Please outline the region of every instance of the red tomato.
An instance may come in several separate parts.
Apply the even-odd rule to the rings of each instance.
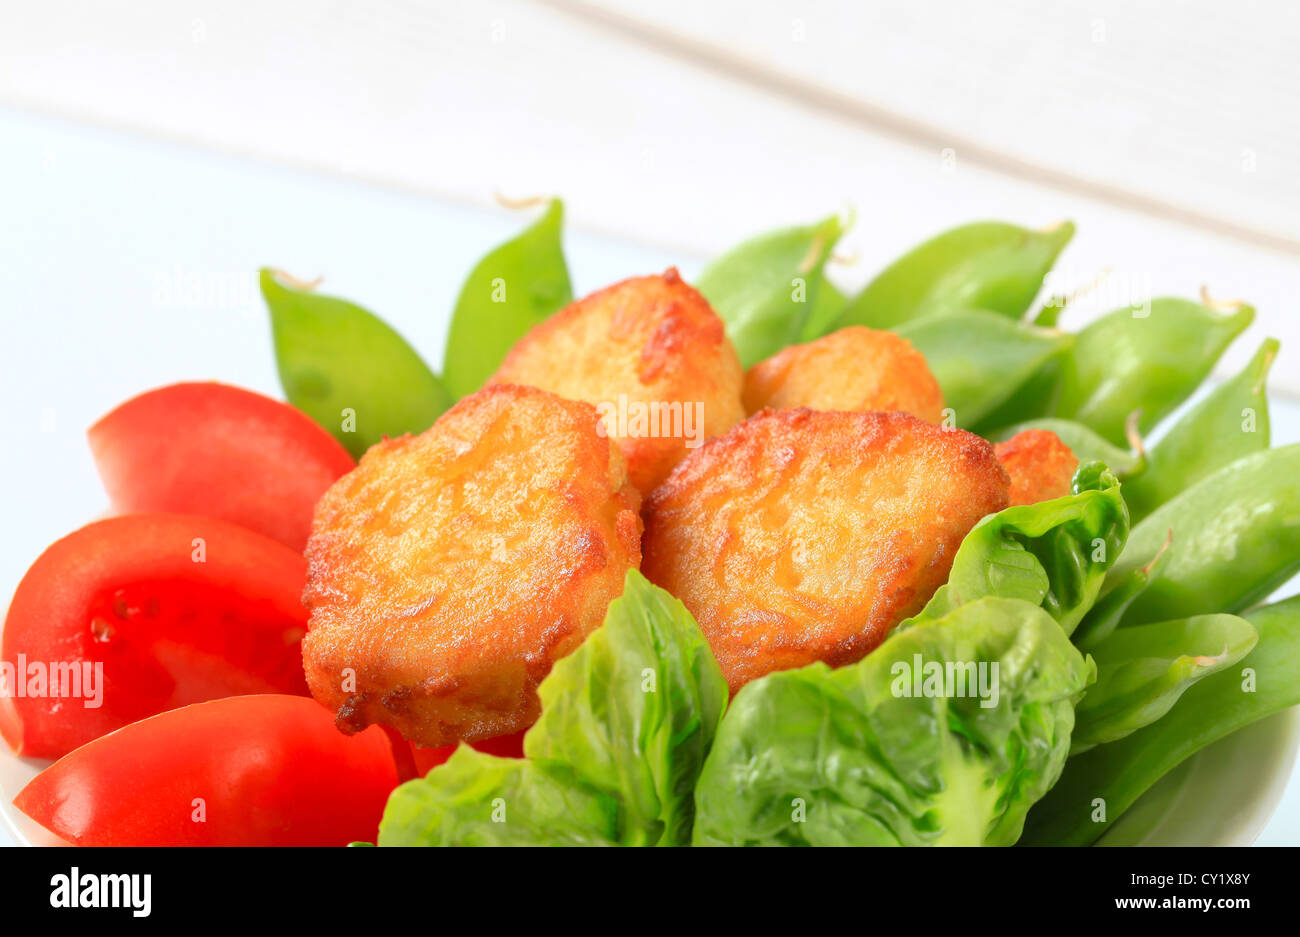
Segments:
[[[160,511],[213,516],[256,530],[300,551],[305,547],[315,504],[328,487],[356,464],[336,440],[302,412],[282,402],[240,388],[211,382],[176,384],[150,391],[125,402],[90,428],[88,435],[96,465],[115,509],[121,513]]]
[[[388,794],[398,783],[392,750],[385,735],[375,726],[350,737],[336,730],[332,715],[309,697],[268,695],[236,697],[196,704],[145,719],[96,740],[62,758],[31,781],[15,798],[15,805],[34,820],[75,845],[343,845],[356,840],[374,841]]]
[[[249,530],[209,517],[146,513],[113,518],[84,527],[49,547],[22,578],[9,609],[0,646],[0,734],[19,755],[56,758],[106,733],[160,711],[219,697],[256,693],[307,693],[299,645],[309,617],[300,600],[306,573],[302,556],[280,543]]]
[[[524,731],[470,743],[472,747],[482,752],[508,758],[523,758],[523,743]],[[455,751],[458,746],[454,745],[432,748],[426,748],[411,745],[415,766],[419,776],[427,775],[429,771],[445,762]]]

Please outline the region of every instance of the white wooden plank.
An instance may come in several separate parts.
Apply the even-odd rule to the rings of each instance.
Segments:
[[[660,48],[756,74],[767,73],[817,103],[856,102],[876,125],[1014,165],[1026,174],[1042,171],[1172,213],[1196,212],[1227,225],[1264,232],[1300,245],[1300,177],[1292,169],[1300,160],[1300,58],[1300,8],[1288,3],[1223,4],[1207,0],[1160,4],[1104,0],[974,3],[897,0],[869,3],[722,0],[709,4],[671,0],[651,6],[631,0],[548,0],[549,4],[648,38]]]
[[[1300,263],[1294,255],[1159,219],[972,165],[959,150],[951,160],[778,95],[554,9],[515,0],[430,5],[406,0],[375,4],[179,0],[141,0],[127,9],[53,0],[16,11],[0,36],[0,100],[301,168],[318,169],[407,190],[487,203],[493,191],[564,193],[577,230],[614,232],[693,256],[711,254],[756,231],[856,204],[860,218],[843,251],[860,261],[833,274],[852,288],[905,246],[955,222],[980,217],[1004,217],[1037,226],[1072,216],[1081,232],[1063,260],[1064,282],[1083,282],[1107,265],[1117,269],[1112,283],[1190,295],[1206,282],[1216,295],[1245,297],[1258,305],[1264,330],[1300,348],[1300,324],[1290,310],[1300,289]],[[1300,372],[1279,367],[1278,386],[1300,394]],[[1254,334],[1232,351],[1226,366],[1235,367],[1248,353]]]

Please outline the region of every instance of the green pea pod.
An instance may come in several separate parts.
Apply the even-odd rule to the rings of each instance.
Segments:
[[[479,261],[464,282],[454,309],[444,356],[444,381],[456,399],[478,390],[500,365],[507,352],[525,333],[572,300],[572,290],[562,246],[563,206],[559,199],[551,200],[542,216],[516,237],[495,248]]]
[[[821,663],[768,675],[742,687],[726,713],[696,788],[696,845],[1010,845],[1019,837],[1026,811],[1057,779],[1067,756],[1075,702],[1093,676],[1093,668],[1042,609],[1018,600],[989,597],[956,608],[943,618],[891,636],[861,662],[834,670]]]
[[[1194,683],[1239,661],[1254,647],[1258,636],[1252,624],[1234,615],[1212,614],[1119,629],[1089,648],[1097,667],[1098,679],[1075,709],[1076,723],[1072,738],[1071,755],[1120,739],[1164,716]]]
[[[357,458],[381,438],[426,430],[452,402],[442,383],[412,348],[396,331],[370,312],[346,300],[320,294],[269,268],[260,270],[260,286],[269,310],[280,381],[289,401],[317,421]]]
[[[818,304],[817,292],[823,282],[822,271],[831,252],[847,227],[836,215],[812,225],[779,230],[749,239],[711,262],[699,276],[696,285],[722,319],[744,367],[748,367],[799,340],[812,313]]]
[[[812,292],[814,299],[799,340],[803,342],[813,341],[834,330],[837,321],[847,301],[847,296],[825,277],[824,271],[815,276],[816,284]]]
[[[1048,417],[1055,412],[1060,395],[1065,358],[1073,347],[1072,341],[1070,347],[1044,361],[1038,369],[1010,393],[1002,403],[970,427],[972,431],[991,439],[994,431],[1010,425]]]
[[[1066,333],[1015,322],[995,313],[978,310],[962,310],[905,323],[894,329],[922,353],[940,385],[947,405],[956,415],[958,425],[968,427],[977,423],[1004,401],[1025,381],[1054,356],[1064,352],[1073,344],[1073,337]]]
[[[1064,312],[1069,301],[1068,297],[1056,295],[1049,298],[1039,309],[1032,320],[1033,324],[1043,327],[1054,328],[1058,326],[1060,317]]]
[[[1168,556],[1168,548],[1172,538],[1171,534],[1148,563],[1132,568],[1108,590],[1104,591],[1084,617],[1072,637],[1078,647],[1087,650],[1114,632],[1129,607],[1160,573]]]
[[[1070,304],[1079,298],[1086,295],[1103,282],[1109,273],[1108,267],[1097,275],[1091,283],[1086,284],[1070,293],[1052,295],[1046,299],[1033,318],[1034,324],[1046,327],[1056,327],[1062,314],[1065,313]]]
[[[1040,290],[1045,276],[1075,231],[1069,221],[1049,230],[1037,232],[1002,222],[979,222],[951,229],[920,245],[891,264],[850,301],[839,321],[839,326],[856,325],[891,329],[908,321],[952,309],[982,308],[1013,319],[1021,319]]]
[[[1136,522],[1198,480],[1239,458],[1268,448],[1270,444],[1270,425],[1266,383],[1269,369],[1278,352],[1280,342],[1269,337],[1242,372],[1220,386],[1181,418],[1151,450],[1148,473],[1125,487],[1125,497]]]
[[[1087,845],[1096,841],[1139,797],[1169,771],[1206,746],[1247,725],[1300,702],[1300,596],[1252,611],[1244,616],[1255,628],[1259,637],[1253,650],[1237,665],[1210,676],[1191,687],[1163,718],[1116,742],[1101,745],[1069,761],[1057,785],[1030,811],[1021,845]]]
[[[1113,445],[1083,424],[1068,420],[1052,418],[1039,418],[1012,425],[990,432],[987,438],[996,441],[1004,441],[1024,430],[1040,429],[1052,432],[1068,446],[1081,464],[1092,461],[1104,462],[1125,485],[1124,492],[1127,499],[1131,479],[1141,476],[1147,469],[1147,455],[1141,448],[1131,451]]]
[[[1242,304],[1229,314],[1189,300],[1164,298],[1111,312],[1079,331],[1072,353],[1065,357],[1060,396],[1054,415],[1085,423],[1113,443],[1121,446],[1125,439],[1125,421],[1131,412],[1140,410],[1139,429],[1143,434],[1187,398],[1206,377],[1224,350],[1253,320],[1254,308]]]
[[[1107,585],[1112,587],[1137,566],[1148,561],[1172,530],[1172,542],[1160,573],[1130,605],[1121,620],[1121,626],[1215,612],[1236,613],[1263,599],[1300,569],[1300,447],[1299,443],[1243,457],[1191,486],[1135,525],[1126,550],[1108,576]]]
[[[920,613],[898,626],[904,628],[942,617],[959,605],[990,595],[1023,600],[1044,607],[1069,635],[1093,604],[1107,571],[1120,555],[1129,531],[1128,517],[1118,481],[1104,464],[1094,462],[1081,466],[1074,477],[1071,495],[1031,505],[1013,506],[981,520],[964,539],[955,556],[949,578]]]

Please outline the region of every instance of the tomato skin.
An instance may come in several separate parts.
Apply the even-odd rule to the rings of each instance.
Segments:
[[[356,465],[342,445],[304,413],[287,404],[241,388],[211,382],[175,384],[146,392],[121,404],[91,427],[87,435],[99,473],[117,513],[170,512],[213,516],[256,530],[301,552],[307,540],[315,504],[332,483]]]
[[[332,715],[311,698],[281,695],[233,697],[196,704],[145,719],[96,740],[63,757],[31,781],[13,801],[20,810],[75,846],[338,846],[357,840],[374,841],[387,797],[399,782],[388,739],[377,726],[348,737],[336,729]],[[194,819],[201,809],[204,821]]]
[[[469,743],[476,750],[499,757],[514,758],[523,758],[523,738],[527,730],[511,734]],[[430,748],[411,745],[415,766],[419,776],[424,776],[435,767],[444,763],[455,751],[458,746],[453,745]]]
[[[166,709],[214,698],[249,693],[307,694],[299,644],[309,617],[300,600],[307,570],[302,556],[280,543],[250,530],[209,517],[148,513],[118,517],[90,524],[50,546],[25,574],[12,600],[0,642],[0,658],[15,672],[20,663],[52,673],[58,665],[103,664],[95,695],[84,685],[81,698],[19,694],[17,684],[0,691],[0,734],[19,755],[54,759],[112,730]]]
[[[472,747],[482,752],[500,757],[513,758],[524,758],[523,739],[527,729],[518,732],[489,739],[481,740],[471,743]]]

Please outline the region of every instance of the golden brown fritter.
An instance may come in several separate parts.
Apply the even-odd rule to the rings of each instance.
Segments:
[[[747,412],[754,413],[767,406],[776,409],[800,407],[829,411],[904,411],[932,423],[941,422],[944,405],[942,390],[923,357],[907,340],[891,332],[851,325],[807,344],[789,347],[750,368],[745,377],[743,401]]]
[[[1041,429],[1027,429],[994,446],[995,452],[1010,478],[1010,504],[1015,505],[1027,505],[1049,500],[1069,494],[1073,475],[1080,463],[1068,446],[1053,432]]]
[[[687,457],[646,502],[643,571],[649,579],[677,595],[697,618],[733,690],[768,672],[824,661],[836,667],[862,659],[902,619],[918,611],[946,579],[959,542],[981,517],[1007,506],[1007,478],[988,443],[968,432],[940,427],[899,412],[823,412],[797,409],[761,412]]]
[[[431,747],[503,735],[529,726],[540,712],[536,688],[555,660],[571,652],[602,622],[608,603],[620,594],[626,571],[640,563],[639,493],[628,483],[622,454],[599,430],[595,408],[533,388],[498,385],[464,398],[423,434],[384,441],[370,448],[357,468],[334,484],[317,506],[307,550],[309,631],[303,642],[304,666],[313,696],[333,710],[344,731],[357,731],[374,722],[394,726],[409,740]]]
[[[631,482],[645,493],[659,483],[686,453],[710,437],[723,433],[745,416],[740,401],[743,372],[721,321],[704,298],[671,268],[662,275],[628,279],[576,301],[530,331],[514,346],[491,381],[537,386],[570,399],[589,401],[599,408],[609,431],[625,453]]]

